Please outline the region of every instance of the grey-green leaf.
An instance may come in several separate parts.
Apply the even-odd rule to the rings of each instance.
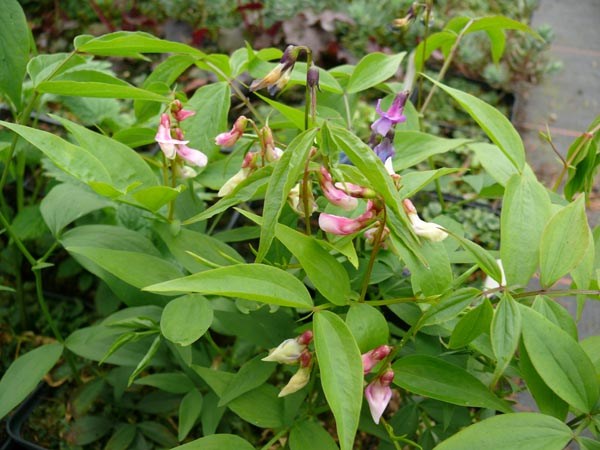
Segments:
[[[329,311],[322,311],[314,315],[314,338],[316,353],[318,360],[322,386],[328,403],[336,420],[337,432],[341,450],[349,450],[353,448],[354,439],[358,426],[362,400],[363,376],[363,366],[360,352],[351,332],[339,316]]]
[[[195,294],[191,294],[185,296],[179,297],[169,302],[164,309],[161,318],[160,326],[162,334],[171,342],[184,346],[190,345],[200,338],[207,331],[211,324],[213,319],[213,310],[209,301],[201,295]]]
[[[434,450],[491,449],[498,450],[562,450],[573,436],[570,428],[561,421],[553,417],[535,413],[511,413],[490,418],[466,428],[436,446]]]
[[[185,293],[192,292],[242,298],[277,305],[304,308],[310,308],[313,304],[309,293],[304,285],[296,278],[282,269],[260,264],[239,264],[201,272],[185,277],[176,279],[163,283],[147,286],[144,290],[160,293]]]
[[[19,111],[21,104],[21,94],[23,81],[29,56],[30,45],[31,39],[27,20],[23,11],[17,0],[6,0],[3,4],[0,10],[0,94],[5,94]]]
[[[179,409],[178,438],[179,441],[185,439],[193,427],[198,418],[199,418],[202,411],[203,398],[201,393],[197,390],[193,389],[185,395],[181,402]]]
[[[492,347],[496,361],[495,375],[496,379],[502,374],[510,362],[520,340],[522,319],[519,307],[513,298],[506,292],[502,297],[495,311],[492,321],[490,334]]]

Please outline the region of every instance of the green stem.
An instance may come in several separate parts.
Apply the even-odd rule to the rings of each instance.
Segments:
[[[15,244],[32,267],[36,265],[37,263],[36,259],[32,256],[18,236],[15,233],[7,219],[2,211],[0,211],[0,221],[5,228],[8,234]]]
[[[261,446],[261,450],[268,450],[284,435],[289,432],[289,428],[284,428],[278,432],[262,447]]]
[[[308,74],[312,64],[312,51],[308,47],[304,47],[306,53],[307,75],[306,83],[305,88],[305,95],[304,128],[306,130],[308,130],[309,124],[309,116],[313,116],[310,114],[311,106],[311,89],[308,82]]]
[[[426,52],[427,44],[427,40],[429,35],[430,25],[431,1],[428,0],[426,3],[426,11],[424,24],[425,28],[422,53],[422,59],[423,69],[424,71]],[[419,110],[422,105],[423,79],[425,77],[421,76],[419,78],[418,96],[417,109]]]
[[[436,178],[434,181],[435,186],[437,195],[438,201],[440,204],[443,212],[445,212],[447,208],[446,209],[446,205],[441,188],[439,178]],[[430,156],[428,159],[428,164],[429,162],[430,169],[434,170],[435,168],[433,157]]]
[[[173,160],[171,164],[171,187],[176,190],[177,180],[176,181],[177,174],[177,164],[178,164],[177,160]],[[174,217],[175,211],[175,199],[172,199],[169,203],[168,218],[168,222],[172,222]]]
[[[358,301],[364,303],[370,279],[374,265],[376,257],[381,246],[383,236],[386,224],[387,216],[386,209],[384,205],[383,212],[383,216],[380,220],[380,225],[377,231],[374,242],[367,268],[363,281],[362,285],[361,294]]]
[[[302,196],[305,224],[305,229],[306,235],[311,235],[311,223],[312,205],[310,201],[309,165],[310,161],[310,151],[305,164],[305,165],[301,188],[302,192]]]
[[[345,91],[343,94],[344,105],[346,114],[347,129],[352,132],[352,120],[349,102],[348,97],[348,95]]]
[[[445,61],[438,75],[437,81],[440,82],[442,81],[454,58],[458,49],[458,45],[474,21],[472,18],[465,26],[458,35],[456,39],[448,57]],[[436,91],[437,87],[436,85],[432,85],[431,89],[424,103],[419,111],[421,116],[423,115],[429,104],[433,96]]]
[[[396,304],[407,303],[430,303],[440,298],[440,294],[428,297],[423,298],[415,297],[407,297],[393,298],[381,300],[375,300],[366,301],[364,302],[372,306],[383,306]]]

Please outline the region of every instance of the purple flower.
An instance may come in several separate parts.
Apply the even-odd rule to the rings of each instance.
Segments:
[[[372,417],[375,423],[379,424],[380,419],[389,403],[392,396],[392,392],[390,385],[394,377],[394,372],[390,369],[383,373],[381,376],[370,383],[365,390],[365,396],[369,406]]]
[[[387,137],[384,137],[379,144],[375,146],[373,150],[377,156],[381,159],[381,161],[385,163],[386,160],[393,157],[395,153],[395,150],[391,139]]]
[[[376,106],[376,110],[380,117],[371,125],[371,129],[378,134],[385,137],[387,134],[395,124],[405,122],[406,118],[403,114],[404,106],[408,98],[409,92],[407,91],[402,91],[396,95],[390,108],[385,112],[381,110],[381,99],[379,99]]]

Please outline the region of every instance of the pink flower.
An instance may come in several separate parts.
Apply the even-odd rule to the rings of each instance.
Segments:
[[[207,156],[202,152],[198,150],[190,148],[184,143],[182,144],[176,144],[176,151],[178,156],[188,163],[200,167],[205,167],[208,161]],[[177,128],[176,131],[177,136],[179,139],[183,139],[183,133],[181,129]],[[181,141],[186,143],[189,141]]]
[[[363,369],[365,375],[371,372],[372,369],[382,360],[388,356],[391,350],[391,346],[383,345],[378,347],[377,347],[362,355]]]
[[[369,201],[367,204],[367,209],[363,214],[353,219],[324,213],[320,214],[319,219],[319,226],[323,231],[338,235],[349,235],[357,232],[366,226],[369,221],[375,217],[375,211],[373,202]]]
[[[216,136],[215,140],[215,144],[219,146],[226,147],[230,147],[234,145],[239,139],[242,136],[247,124],[248,119],[244,116],[239,116],[234,123],[232,128],[229,132],[225,132],[220,134]]]
[[[158,144],[165,155],[168,159],[174,159],[176,155],[176,145],[186,145],[189,141],[178,140],[173,138],[171,134],[171,128],[170,119],[168,114],[162,114],[161,119],[155,139]]]
[[[370,383],[365,390],[365,396],[369,406],[372,417],[375,423],[379,424],[380,419],[389,403],[392,396],[392,392],[390,385],[394,377],[394,372],[390,369],[385,372],[381,376]]]
[[[404,106],[408,98],[409,92],[404,90],[396,95],[390,108],[385,112],[381,110],[381,99],[379,99],[376,106],[376,110],[380,117],[371,125],[371,129],[378,134],[385,137],[392,127],[396,124],[406,121],[406,117],[403,114]]]
[[[351,183],[345,182],[336,182],[335,185],[336,188],[345,192],[353,197],[362,198],[376,198],[376,193],[372,189],[362,186]]]
[[[321,172],[320,181],[321,187],[326,198],[333,204],[342,208],[347,211],[354,210],[358,204],[358,200],[341,190],[336,188],[333,184],[331,175],[325,167],[321,166]]]
[[[179,100],[175,100],[171,105],[171,111],[176,120],[180,122],[186,119],[195,115],[197,113],[194,111],[182,109],[184,108]]]

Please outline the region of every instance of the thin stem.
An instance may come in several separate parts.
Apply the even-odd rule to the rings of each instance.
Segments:
[[[352,132],[352,121],[350,107],[348,98],[348,94],[344,91],[342,98],[343,96],[345,110],[346,114],[347,129]]]
[[[454,58],[458,49],[458,45],[474,21],[472,18],[465,26],[458,35],[456,39],[449,55],[446,59],[438,75],[437,81],[439,82],[442,81]],[[423,115],[429,104],[433,96],[436,91],[437,87],[436,85],[432,85],[431,89],[426,99],[419,112]]]
[[[544,295],[552,297],[555,296],[584,295],[600,295],[600,290],[583,290],[577,289],[555,290],[551,290],[541,289],[539,290],[531,291],[514,294],[512,295],[514,299],[521,298],[525,298],[534,296],[539,295]],[[492,290],[482,292],[482,296],[489,292],[494,291]]]
[[[302,182],[302,195],[303,207],[305,222],[305,233],[310,236],[312,234],[311,229],[311,223],[312,205],[310,201],[309,165],[310,161],[310,151],[305,164],[303,177]]]
[[[442,192],[440,182],[438,177],[434,181],[437,195],[438,201],[440,204],[443,212],[445,212],[447,208],[446,209],[446,204]],[[434,161],[432,156],[431,155],[428,159],[429,166],[434,171],[435,167]]]
[[[289,432],[289,428],[284,428],[278,432],[262,447],[261,446],[261,450],[268,450],[284,435]]]
[[[375,236],[373,246],[365,275],[363,279],[361,294],[358,301],[364,303],[366,295],[371,275],[373,270],[376,257],[381,246],[383,234],[384,234],[386,224],[387,214],[385,206],[384,205],[383,212],[383,216],[380,220],[380,225]]]
[[[174,190],[176,187],[177,165],[177,161],[173,160],[171,164],[171,186]],[[169,203],[168,216],[168,222],[172,222],[175,212],[175,199],[171,199]]]
[[[426,55],[427,41],[429,33],[430,25],[431,4],[430,0],[426,2],[425,24],[425,28],[422,53],[422,63],[424,69]],[[420,109],[422,105],[423,80],[423,76],[419,76],[419,80],[417,109]]]
[[[430,303],[440,298],[440,294],[428,297],[423,298],[415,297],[405,297],[395,298],[380,300],[374,300],[366,301],[364,302],[372,306],[384,306],[396,304],[407,303]]]
[[[10,237],[19,249],[23,255],[27,260],[31,266],[35,266],[38,262],[36,260],[28,250],[20,239],[14,232],[10,224],[2,212],[0,210],[0,221],[5,228]]]
[[[557,191],[565,175],[575,159],[578,155],[581,150],[588,141],[592,139],[594,135],[600,128],[600,124],[591,130],[582,134],[581,140],[571,156],[564,164],[561,172],[559,176],[552,189],[555,193]]]

